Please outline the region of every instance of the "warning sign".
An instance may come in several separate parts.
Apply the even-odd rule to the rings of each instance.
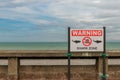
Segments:
[[[102,29],[94,29],[90,30],[92,29],[87,30],[79,29],[70,29],[70,51],[73,52],[103,52],[104,48],[103,43],[104,45],[104,30]]]

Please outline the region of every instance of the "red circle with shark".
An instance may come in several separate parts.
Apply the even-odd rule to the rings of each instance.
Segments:
[[[89,37],[84,37],[82,40],[82,44],[85,46],[90,46],[92,43],[92,39]]]

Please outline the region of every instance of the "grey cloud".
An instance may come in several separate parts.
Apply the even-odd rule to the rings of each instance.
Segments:
[[[113,10],[117,9],[120,9],[119,4],[120,4],[120,0],[101,0],[100,4],[95,4],[93,5],[99,8],[106,9],[115,9]]]
[[[48,28],[52,28],[52,27],[53,26],[59,27],[64,28],[64,29],[68,27],[66,26],[76,27],[76,26],[84,28],[88,28],[92,27],[97,28],[104,26],[108,27],[107,28],[107,34],[108,32],[109,36],[114,36],[115,39],[116,40],[120,39],[116,36],[113,35],[120,35],[120,14],[120,8],[119,3],[120,5],[120,0],[10,0],[2,0],[2,2],[0,2],[0,18],[8,18],[12,19],[25,20],[38,25],[40,26],[40,25]],[[47,16],[46,15],[54,18],[50,20],[42,18],[38,18],[38,17],[45,16]],[[46,26],[52,26],[48,27]],[[107,38],[110,39],[112,38]]]

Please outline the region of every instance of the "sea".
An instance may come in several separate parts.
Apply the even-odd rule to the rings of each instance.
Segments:
[[[67,42],[0,42],[0,50],[67,50],[68,49],[67,46],[68,45]],[[120,50],[120,42],[107,42],[106,45],[106,49],[109,50]]]

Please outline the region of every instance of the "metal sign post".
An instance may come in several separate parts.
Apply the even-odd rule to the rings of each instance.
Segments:
[[[106,27],[103,27],[104,31],[104,50],[102,54],[103,60],[103,71],[102,80],[106,80],[107,77],[106,72],[106,56],[107,58],[106,49]]]
[[[67,52],[68,60],[68,80],[71,80],[71,63],[70,59],[71,59],[70,46],[70,27],[68,27],[68,54]]]

